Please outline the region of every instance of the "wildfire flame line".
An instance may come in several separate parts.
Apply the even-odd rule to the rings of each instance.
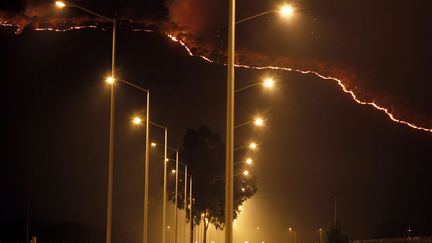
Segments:
[[[48,31],[61,32],[65,32],[73,30],[77,30],[88,29],[90,28],[95,29],[99,27],[95,25],[88,25],[86,26],[74,26],[62,29],[58,28],[44,27],[37,27],[32,30],[37,31]]]
[[[409,127],[415,129],[423,131],[432,133],[432,128],[428,128],[416,125],[410,122],[400,119],[396,118],[388,109],[374,102],[364,101],[357,97],[353,90],[348,89],[344,84],[342,80],[335,77],[327,76],[321,74],[316,71],[310,70],[303,70],[286,67],[272,66],[253,66],[242,64],[237,64],[234,66],[241,68],[260,70],[277,70],[301,73],[302,74],[310,74],[314,75],[319,78],[326,80],[330,80],[335,81],[345,94],[349,94],[356,103],[363,105],[371,106],[376,109],[385,113],[391,120],[395,122]],[[163,34],[173,41],[181,45],[185,49],[189,56],[198,57],[209,63],[214,63],[216,62],[207,57],[203,55],[195,55],[192,51],[190,47],[183,41],[179,39],[174,35],[170,33],[165,33]],[[64,28],[40,27],[36,27],[32,29],[35,31],[47,31],[64,32],[74,30],[89,29],[87,28],[95,29],[99,27],[95,25],[86,25],[84,26],[75,26]],[[17,29],[16,33],[18,33],[22,30],[20,26],[8,23],[8,22],[0,20],[0,26],[9,27],[16,27]],[[136,28],[131,31],[138,32],[156,32],[153,30],[147,29]]]
[[[303,70],[284,67],[272,66],[252,66],[241,64],[235,64],[236,67],[243,68],[259,70],[280,70],[284,71],[295,72],[305,74],[311,74],[322,79],[327,80],[332,80],[336,82],[344,92],[350,95],[355,102],[361,105],[368,105],[373,107],[378,110],[382,111],[393,121],[397,123],[405,125],[414,129],[420,130],[432,133],[432,128],[421,127],[407,121],[396,118],[387,108],[381,106],[374,102],[363,101],[357,97],[353,90],[348,89],[343,83],[342,80],[334,77],[322,75],[316,71],[310,70]],[[187,52],[191,56],[199,57],[203,59],[208,62],[215,63],[210,59],[201,55],[194,55],[189,47],[182,41],[178,39],[171,34],[167,33],[165,34],[172,40],[179,43]]]

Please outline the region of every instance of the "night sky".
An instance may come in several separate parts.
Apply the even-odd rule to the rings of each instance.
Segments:
[[[266,114],[266,126],[261,129],[246,126],[236,130],[235,144],[241,145],[255,138],[259,144],[259,149],[254,156],[256,161],[253,172],[258,178],[258,193],[245,204],[236,226],[235,235],[237,242],[287,242],[289,226],[297,230],[298,242],[309,243],[318,240],[318,229],[330,225],[333,215],[333,194],[338,193],[338,219],[351,240],[403,236],[409,227],[418,235],[432,235],[431,156],[432,134],[391,121],[385,113],[370,106],[359,105],[334,81],[294,72],[236,68],[236,84],[238,88],[257,82],[269,75],[278,81],[274,90],[268,91],[255,87],[236,95],[236,123],[243,123],[262,111]],[[111,30],[89,29],[64,32],[32,31],[30,25],[18,35],[13,27],[0,27],[0,79],[2,83],[2,148],[0,168],[0,224],[6,225],[16,222],[24,231],[27,203],[32,224],[44,222],[76,222],[90,229],[97,243],[104,240],[109,112],[109,87],[103,82],[111,67]],[[377,103],[387,108],[398,118],[426,128],[432,128],[432,86],[430,82],[432,66],[432,32],[429,14],[432,4],[425,0],[412,1],[305,0],[292,3],[299,9],[293,19],[287,21],[271,14],[237,26],[238,60],[250,65],[269,65],[310,69],[339,78],[363,100]],[[151,120],[169,127],[169,142],[172,147],[181,147],[185,130],[205,125],[225,136],[226,67],[221,63],[209,63],[198,57],[191,57],[182,46],[158,32],[132,32],[126,24],[120,24],[118,35],[118,72],[120,76],[151,90]],[[113,242],[138,242],[142,236],[142,216],[145,131],[129,126],[130,115],[145,112],[145,94],[119,84],[117,91],[116,136],[114,176]],[[225,48],[227,1],[175,0],[169,2],[148,0],[144,1],[78,1],[74,2],[111,17],[115,12],[124,19],[151,20],[157,23],[172,23],[171,32],[181,33],[194,50],[205,54]],[[65,9],[60,12],[51,6],[51,1],[28,1],[0,2],[0,20],[12,16],[27,16],[30,21],[64,16],[66,26],[69,18],[76,19],[86,15],[77,10]],[[161,170],[162,150],[152,150],[151,158],[150,213],[150,243],[160,238]],[[278,6],[278,2],[238,0],[236,16],[240,19]],[[164,136],[160,130],[152,128],[151,139],[162,142]],[[215,59],[225,61],[223,55]]]

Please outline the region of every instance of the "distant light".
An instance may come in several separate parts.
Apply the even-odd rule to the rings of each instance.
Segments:
[[[111,76],[108,77],[104,80],[109,84],[114,84],[115,83],[115,79]]]
[[[143,119],[139,116],[134,116],[131,121],[133,125],[137,126],[141,126],[143,122]]]
[[[257,117],[258,118],[255,118],[254,123],[256,126],[260,126],[259,127],[264,125],[264,121],[261,117]]]
[[[243,206],[241,205],[240,206],[239,204],[238,209],[240,212],[243,208]]]
[[[253,142],[249,144],[249,148],[253,150],[257,149],[257,144],[254,142]]]
[[[267,78],[263,81],[263,85],[264,87],[269,89],[273,87],[274,85],[274,80],[271,78]]]
[[[247,164],[250,165],[254,162],[253,161],[251,158],[247,158],[246,161]]]
[[[245,188],[241,188],[242,192],[245,192]]]
[[[290,226],[288,230],[291,231],[293,230]]]
[[[244,170],[246,171],[243,171],[243,175],[248,176],[249,175],[249,171],[248,170]]]
[[[156,147],[158,145],[154,142],[152,142],[151,145],[152,147]]]
[[[171,173],[175,174],[176,172],[176,170],[174,169],[170,171],[172,172]]]
[[[260,230],[260,227],[258,226],[255,228],[258,230]]]
[[[170,230],[170,226],[168,224],[167,229]]]
[[[64,2],[60,1],[56,1],[55,4],[58,8],[62,8],[66,6],[66,4]]]
[[[285,5],[281,6],[279,10],[279,14],[283,17],[289,17],[293,15],[294,13],[294,8],[290,5]]]

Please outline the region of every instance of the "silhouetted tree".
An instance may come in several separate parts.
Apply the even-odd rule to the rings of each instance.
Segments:
[[[193,222],[191,230],[191,237],[194,225],[199,225],[202,221],[204,224],[204,233],[203,242],[206,243],[206,235],[209,224],[214,225],[216,229],[223,229],[225,217],[225,143],[219,133],[212,132],[208,127],[201,127],[197,129],[190,129],[186,132],[180,154],[180,159],[188,165],[188,169],[193,177],[193,203],[192,216]],[[235,165],[234,194],[234,218],[237,218],[239,211],[239,207],[242,203],[255,194],[257,190],[256,183],[256,177],[250,174],[247,178],[240,173],[243,165],[244,164],[240,163]],[[184,205],[184,190],[179,189],[178,194],[178,208],[182,209]],[[170,194],[170,200],[174,201],[174,189]],[[186,213],[189,220],[189,208]]]
[[[342,230],[342,229],[338,222],[334,222],[327,231],[326,234],[326,243],[348,243],[349,241],[349,240],[348,236],[343,233]]]

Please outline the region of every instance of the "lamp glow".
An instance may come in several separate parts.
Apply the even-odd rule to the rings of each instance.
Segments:
[[[134,116],[131,121],[133,125],[137,126],[141,126],[143,122],[143,119],[142,118],[138,116]]]
[[[264,125],[264,120],[262,118],[258,117],[254,120],[254,124],[259,127]]]
[[[293,15],[294,13],[294,8],[290,5],[285,5],[281,6],[279,10],[279,14],[283,17],[289,17]]]
[[[250,165],[254,162],[253,161],[251,158],[247,158],[245,162],[246,162],[246,164]]]
[[[266,78],[263,82],[263,86],[268,89],[272,88],[274,85],[274,80],[271,78]]]
[[[151,145],[152,147],[156,147],[158,145],[154,142],[152,142]]]
[[[249,148],[253,150],[257,149],[257,144],[253,142],[249,144]]]
[[[62,8],[66,6],[66,4],[64,2],[60,1],[56,1],[55,4],[58,8]]]
[[[110,76],[105,79],[106,83],[110,84],[114,84],[115,83],[115,79],[111,76]]]
[[[250,171],[247,170],[243,171],[243,175],[246,176],[250,175],[249,174],[249,172]]]

